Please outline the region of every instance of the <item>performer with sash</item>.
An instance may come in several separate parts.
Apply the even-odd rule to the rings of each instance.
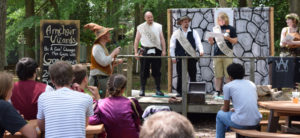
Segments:
[[[233,57],[233,45],[237,43],[238,41],[236,31],[236,29],[230,25],[229,24],[229,18],[227,14],[223,12],[218,13],[217,24],[213,29],[213,33],[221,33],[225,36],[223,37],[215,37],[215,39],[214,40],[211,36],[208,40],[208,42],[212,45],[214,45],[214,56],[224,56]],[[225,81],[229,83],[229,78],[228,74],[226,70],[227,66],[231,64],[234,60],[231,58],[213,58],[214,62],[215,80],[215,88],[218,94],[219,95],[220,95],[222,91],[223,78],[225,75]]]
[[[165,41],[162,30],[162,25],[153,21],[153,17],[152,13],[148,11],[148,12],[145,13],[144,18],[146,21],[138,26],[137,29],[134,45],[134,48],[135,56],[165,56],[166,54],[166,50]],[[152,76],[153,76],[155,80],[156,90],[156,95],[162,96],[165,95],[161,92],[160,88],[161,74],[160,70],[161,66],[161,59],[159,58],[141,58],[140,60],[141,64],[140,79],[141,86],[141,90],[139,94],[140,96],[144,96],[145,94],[145,87],[147,79],[150,75],[150,66],[151,68]],[[139,50],[144,52],[139,52],[138,49],[139,42],[140,42],[142,47],[142,48]],[[138,58],[135,59],[139,60]]]
[[[200,56],[202,56],[204,52],[203,47],[201,41],[201,39],[196,31],[189,27],[189,22],[192,20],[187,16],[183,16],[178,20],[177,24],[181,27],[173,33],[170,40],[170,52],[171,56],[188,56],[197,57],[196,51],[200,52]],[[178,58],[178,59],[173,58],[171,62],[176,63],[176,70],[178,75],[177,88],[177,93],[178,91],[177,97],[181,97],[182,95],[182,59]],[[196,82],[196,77],[197,69],[196,64],[198,60],[199,59],[190,58],[192,59],[188,59],[188,73],[190,78],[190,82]]]
[[[280,54],[281,57],[292,56],[300,56],[300,31],[298,26],[299,20],[299,16],[295,13],[291,13],[287,15],[286,16],[286,22],[288,27],[283,28],[281,33],[281,37],[280,46],[281,47]]]
[[[90,69],[89,84],[95,86],[97,86],[99,90],[102,90],[102,93],[100,95],[101,98],[105,98],[106,94],[106,87],[108,79],[108,78],[113,72],[113,67],[118,64],[120,64],[124,61],[121,59],[115,60],[115,58],[120,52],[120,47],[114,49],[112,53],[110,55],[106,47],[106,43],[110,42],[111,40],[109,31],[113,30],[113,28],[107,28],[94,23],[89,23],[84,26],[85,29],[89,29],[94,32],[96,37],[93,46],[91,54],[91,64]]]

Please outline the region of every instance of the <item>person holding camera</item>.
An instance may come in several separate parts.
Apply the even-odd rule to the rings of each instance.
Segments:
[[[135,56],[165,56],[166,54],[166,50],[165,41],[162,30],[162,25],[157,23],[153,21],[153,16],[151,12],[147,11],[144,16],[144,17],[146,21],[138,26],[134,44],[134,48]],[[139,94],[141,96],[145,96],[145,87],[147,79],[150,75],[150,66],[151,68],[153,78],[154,76],[156,87],[156,95],[163,96],[164,94],[160,91],[161,71],[160,72],[161,66],[161,59],[159,58],[141,58],[140,60],[141,64],[140,79],[141,86],[141,90]],[[138,47],[140,41],[141,42],[142,47],[139,53],[138,51]],[[140,58],[136,58],[137,60]]]
[[[95,33],[96,37],[93,46],[91,56],[91,62],[90,71],[89,84],[95,86],[97,86],[100,91],[101,89],[103,93],[99,96],[104,99],[106,95],[106,86],[108,78],[113,72],[113,67],[116,65],[123,63],[123,59],[115,59],[116,57],[120,52],[120,47],[115,48],[110,55],[106,47],[106,43],[110,42],[111,40],[109,31],[113,30],[113,28],[107,28],[94,23],[89,23],[84,26],[85,29],[89,29]]]
[[[189,22],[192,20],[187,16],[181,16],[183,17],[179,18],[177,24],[181,27],[178,29],[172,34],[170,42],[170,53],[172,57],[175,56],[190,56],[195,57],[197,56],[196,51],[199,51],[201,57],[202,56],[204,52],[202,44],[199,35],[196,31],[189,27]],[[178,58],[179,59],[173,58],[171,62],[176,63],[176,70],[178,75],[177,88],[177,97],[181,97],[182,95],[182,59]],[[191,58],[192,59],[188,59],[188,72],[190,79],[191,82],[196,82],[196,80],[197,66],[196,68],[197,59]]]

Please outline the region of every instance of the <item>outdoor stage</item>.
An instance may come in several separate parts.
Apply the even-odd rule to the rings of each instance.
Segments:
[[[132,97],[134,97],[138,100],[140,105],[143,110],[148,106],[153,105],[157,105],[168,106],[174,111],[178,112],[182,112],[182,103],[168,103],[169,98],[163,97],[153,97],[154,93],[146,93],[146,96],[142,97],[139,96],[137,90],[132,90],[133,92]],[[215,100],[212,95],[207,94],[205,97],[206,101],[205,100],[205,104],[202,104],[188,103],[188,108],[187,113],[217,113],[220,109],[223,104],[223,100]],[[171,93],[165,93],[166,95],[170,96],[174,96],[177,94]],[[175,98],[181,99],[181,97],[177,97]]]

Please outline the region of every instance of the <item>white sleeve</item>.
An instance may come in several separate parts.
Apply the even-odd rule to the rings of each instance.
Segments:
[[[195,30],[194,29],[193,34],[195,41],[196,46],[199,51],[199,52],[203,52],[204,53],[203,47],[201,41],[201,39],[197,31]]]
[[[176,33],[173,33],[170,40],[170,54],[172,57],[175,56],[176,40],[175,35],[174,34]],[[177,58],[173,58],[171,59],[175,59]]]
[[[223,88],[224,100],[230,100],[230,87],[229,89],[228,85],[224,85]]]
[[[89,117],[94,115],[93,106],[93,100],[91,96],[87,95],[89,97],[88,100],[88,106],[87,104],[88,108],[87,106],[86,116]]]
[[[93,47],[92,52],[93,55],[97,63],[100,64],[100,65],[105,67],[111,64],[112,60],[112,57],[110,56],[106,56],[104,50],[100,45],[97,45]]]
[[[43,99],[42,101],[43,93],[39,96],[37,104],[38,105],[38,109],[37,116],[36,115],[37,119],[43,120],[41,119],[45,119],[44,112],[43,106],[42,108],[43,102],[42,103]]]
[[[47,85],[45,89],[45,92],[51,92],[55,90],[49,85]]]

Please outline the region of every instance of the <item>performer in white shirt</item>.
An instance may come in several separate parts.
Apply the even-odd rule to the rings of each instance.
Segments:
[[[166,50],[165,41],[162,30],[162,25],[153,21],[153,17],[152,13],[148,11],[148,12],[145,13],[144,18],[146,21],[138,26],[137,29],[134,45],[135,56],[140,56],[138,55],[147,56],[165,56],[166,54]],[[161,74],[160,70],[161,66],[161,59],[159,58],[137,58],[135,59],[140,60],[141,64],[140,79],[141,87],[140,96],[144,96],[145,94],[145,87],[147,79],[150,75],[150,66],[151,68],[153,78],[154,76],[156,87],[156,94],[161,96],[165,95],[160,91],[160,86]],[[142,47],[140,51],[144,51],[142,52],[138,52],[138,47],[140,41]]]
[[[171,56],[188,56],[197,57],[196,51],[197,53],[197,50],[200,54],[200,56],[202,56],[204,52],[200,37],[196,31],[189,27],[189,22],[192,20],[187,16],[183,16],[178,20],[177,24],[181,26],[181,27],[172,34],[170,42],[170,52]],[[177,92],[178,92],[177,96],[180,97],[182,96],[182,60],[178,58],[178,59],[173,58],[171,62],[176,63],[176,70],[178,75],[177,88]],[[192,59],[188,59],[188,73],[190,78],[190,82],[196,82],[196,77],[197,69],[196,64],[198,59],[194,59],[190,58]]]

